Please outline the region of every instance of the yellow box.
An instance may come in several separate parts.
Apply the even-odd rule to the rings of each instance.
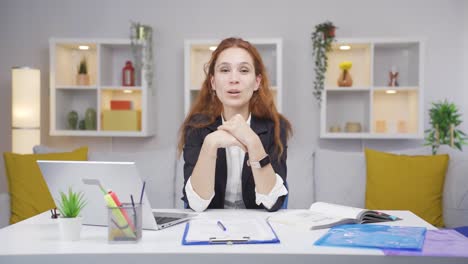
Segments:
[[[102,130],[111,131],[141,131],[141,111],[135,110],[103,110],[102,115]]]

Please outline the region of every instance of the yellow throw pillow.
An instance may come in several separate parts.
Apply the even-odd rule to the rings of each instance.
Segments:
[[[87,160],[88,147],[82,147],[71,152],[59,153],[35,154],[25,154],[3,153],[9,188],[11,210],[10,225],[38,214],[50,209],[55,208],[55,204],[40,171],[36,161],[39,160],[70,160],[83,161]]]
[[[377,210],[409,210],[433,225],[440,227],[444,226],[442,214],[442,196],[445,177],[448,165],[449,155],[419,156],[396,155],[367,149],[365,150],[367,171],[366,196],[366,208]]]

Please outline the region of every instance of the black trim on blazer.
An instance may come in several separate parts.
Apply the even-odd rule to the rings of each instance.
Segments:
[[[274,122],[270,120],[258,118],[252,114],[250,125],[252,129],[259,137],[265,150],[271,156],[271,164],[275,172],[282,177],[285,184],[286,184],[287,169],[286,164],[287,152],[286,129],[282,121],[280,125],[280,134],[284,149],[282,156],[279,160],[275,152],[274,133]],[[197,161],[204,140],[207,135],[215,130],[223,123],[220,115],[215,122],[203,128],[188,128],[185,139],[185,143],[183,152],[184,158],[184,183],[182,200],[190,207],[185,191],[185,185],[191,175]],[[286,196],[280,196],[275,204],[269,210],[262,205],[256,205],[255,185],[251,168],[246,163],[248,159],[248,153],[246,153],[243,163],[242,174],[242,195],[245,206],[249,209],[259,209],[264,208],[269,211],[276,211],[281,208]],[[227,178],[226,148],[219,148],[217,152],[217,156],[215,174],[215,194],[208,208],[224,208],[224,204]],[[196,123],[207,118],[202,115],[198,115],[191,119]]]

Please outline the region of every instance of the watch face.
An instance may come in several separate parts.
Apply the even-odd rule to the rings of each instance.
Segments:
[[[270,162],[270,158],[268,154],[265,157],[259,161],[260,166],[263,167],[269,164],[270,164],[271,160]]]

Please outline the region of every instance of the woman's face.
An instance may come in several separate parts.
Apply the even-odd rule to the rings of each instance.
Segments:
[[[255,72],[253,60],[249,53],[245,50],[241,48],[228,48],[219,54],[214,70],[214,75],[211,80],[211,85],[217,96],[222,103],[225,110],[230,109],[238,112],[248,110],[248,105],[254,91],[258,90],[260,84],[261,78],[260,76],[255,76]]]

